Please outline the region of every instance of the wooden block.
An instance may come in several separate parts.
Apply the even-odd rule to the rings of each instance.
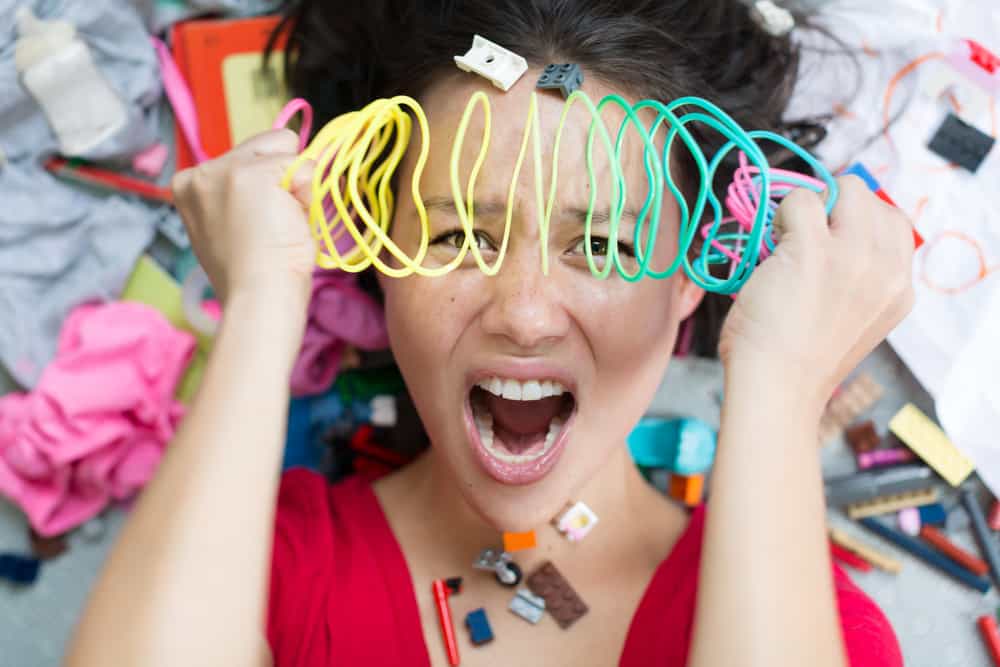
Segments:
[[[852,423],[862,414],[872,407],[881,397],[884,389],[868,374],[862,373],[842,388],[840,392],[831,399],[821,420],[819,432],[820,436],[820,442],[824,443],[840,434],[848,424]]]
[[[898,573],[902,567],[902,563],[897,559],[882,553],[874,548],[838,529],[830,527],[829,531],[830,539],[837,545],[854,553],[878,568],[894,574]]]
[[[701,501],[704,484],[704,475],[699,474],[686,476],[675,474],[671,476],[669,491],[669,496],[690,506],[696,505]]]
[[[857,519],[891,513],[910,507],[917,507],[935,502],[939,499],[937,489],[933,488],[877,497],[871,500],[848,504],[847,513],[850,519]]]
[[[534,531],[530,531],[520,533],[504,532],[503,537],[504,551],[509,552],[514,552],[533,548],[537,546],[536,536]]]
[[[912,404],[907,404],[890,421],[889,428],[899,439],[953,486],[957,486],[969,476],[974,468],[973,463],[959,451],[939,426]]]

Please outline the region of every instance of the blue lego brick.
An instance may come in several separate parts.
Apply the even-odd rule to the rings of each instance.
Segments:
[[[935,503],[921,506],[918,509],[920,516],[921,524],[936,525],[945,525],[947,518],[947,513],[943,506],[939,503]]]
[[[465,623],[470,633],[471,642],[475,645],[481,645],[489,642],[493,640],[494,636],[485,611],[482,607],[468,613],[465,620]]]
[[[28,557],[12,554],[0,554],[0,578],[16,584],[26,585],[34,583],[38,576],[40,566],[40,562],[37,558]]]

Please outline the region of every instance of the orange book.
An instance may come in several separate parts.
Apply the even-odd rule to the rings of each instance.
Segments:
[[[188,83],[196,109],[202,146],[209,157],[216,157],[250,136],[270,128],[272,121],[288,99],[283,74],[284,52],[288,36],[283,33],[278,39],[267,70],[263,70],[261,57],[271,34],[281,20],[277,15],[253,18],[228,20],[196,20],[179,23],[173,27],[171,49],[176,64]],[[194,165],[192,152],[179,128],[175,126],[178,170]]]

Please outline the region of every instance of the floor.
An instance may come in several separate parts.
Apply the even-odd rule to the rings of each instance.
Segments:
[[[995,590],[984,596],[963,587],[888,545],[879,545],[904,560],[904,569],[897,577],[877,571],[851,575],[883,608],[900,638],[907,665],[915,667],[989,667],[989,661],[976,633],[975,618],[984,613],[994,614],[1000,604]],[[104,515],[104,537],[90,542],[79,534],[71,536],[71,552],[45,565],[37,585],[21,590],[0,583],[0,667],[49,667],[57,665],[87,592],[124,519],[126,514],[117,509]],[[654,415],[688,414],[716,424],[722,377],[718,363],[686,359],[673,364],[649,411]],[[887,346],[882,346],[862,366],[887,388],[886,395],[872,411],[872,417],[882,428],[897,408],[908,399],[929,410],[929,399]],[[13,507],[0,499],[0,552],[28,550],[23,519]],[[829,443],[823,453],[825,475],[833,475],[852,471],[853,463],[844,442]],[[962,511],[950,513],[949,534],[958,542],[975,551]],[[831,512],[829,520],[872,544],[879,540],[866,534],[837,512]],[[949,498],[946,506],[955,506],[954,500]]]

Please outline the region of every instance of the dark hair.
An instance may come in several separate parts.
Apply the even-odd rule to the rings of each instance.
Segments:
[[[318,127],[341,113],[362,107],[374,99],[404,94],[418,98],[438,77],[455,71],[453,56],[467,51],[476,33],[523,56],[533,67],[555,62],[579,64],[585,73],[636,97],[668,101],[691,93],[715,102],[747,129],[769,129],[798,140],[812,132],[814,144],[823,137],[810,122],[786,123],[783,116],[798,74],[798,51],[789,37],[774,37],[753,22],[748,5],[740,0],[299,0],[288,3],[279,32],[288,31],[287,80],[293,92],[313,103]],[[709,294],[695,315],[694,352],[714,357],[723,318],[731,300]],[[721,138],[695,133],[708,154]]]

